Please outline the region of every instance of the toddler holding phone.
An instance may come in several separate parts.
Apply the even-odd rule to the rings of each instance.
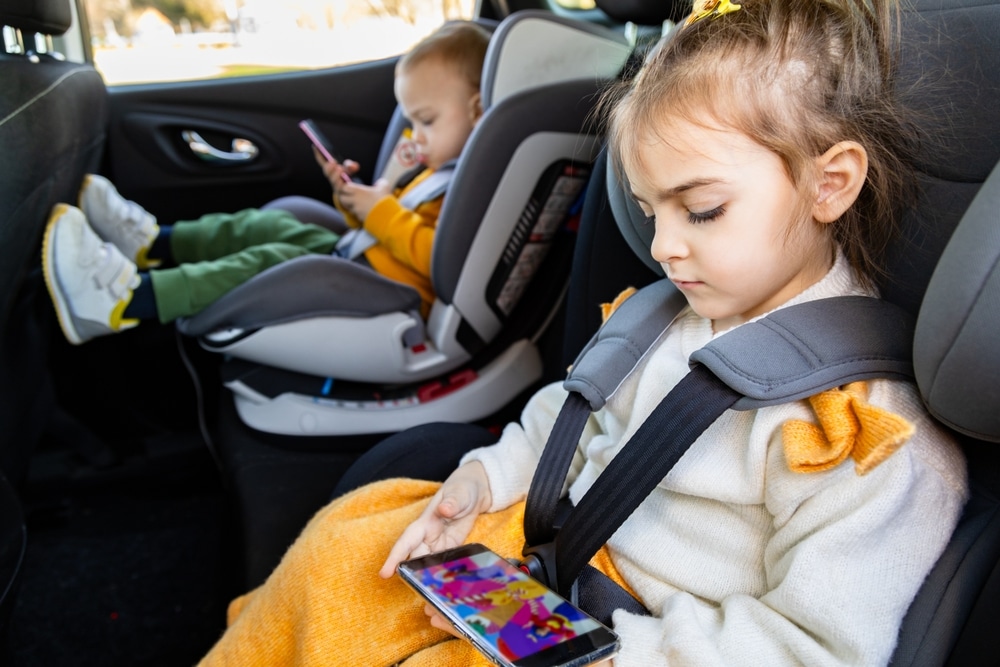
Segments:
[[[610,152],[655,230],[651,253],[688,302],[627,379],[587,422],[568,477],[568,497],[577,503],[664,396],[688,374],[690,355],[718,336],[783,307],[839,296],[876,296],[875,282],[903,206],[912,199],[912,140],[895,102],[893,57],[896,4],[888,0],[700,0],[689,17],[650,55],[635,80],[610,94]],[[635,595],[653,615],[614,611],[613,630],[622,640],[615,667],[663,665],[886,665],[906,611],[951,536],[968,493],[964,458],[950,436],[927,415],[912,382],[877,378],[803,400],[747,411],[728,410],[706,430],[591,562]],[[559,382],[540,390],[495,444],[472,450],[443,484],[397,478],[369,484],[338,498],[318,512],[266,582],[230,605],[229,628],[201,664],[282,665],[322,664],[487,665],[436,613],[428,626],[421,606],[394,574],[401,561],[479,541],[503,556],[516,558],[522,549],[524,498],[566,392]],[[821,458],[837,445],[842,456]],[[858,434],[839,428],[860,423]]]
[[[490,34],[472,22],[447,23],[399,59],[394,88],[399,105],[413,126],[413,140],[423,165],[393,185],[383,180],[369,186],[341,177],[358,169],[354,163],[322,162],[335,190],[335,199],[345,212],[348,225],[366,231],[370,239],[363,248],[342,252],[341,235],[323,226],[304,223],[287,211],[276,209],[248,209],[235,213],[217,213],[163,227],[139,205],[123,198],[108,179],[90,174],[82,185],[78,207],[60,203],[53,209],[44,235],[43,271],[64,335],[75,344],[136,326],[140,321],[155,318],[164,323],[196,314],[235,287],[276,264],[311,253],[336,254],[367,263],[380,274],[413,287],[420,293],[425,314],[434,298],[430,274],[431,249],[447,183],[431,191],[420,187],[458,157],[481,115],[480,76]]]

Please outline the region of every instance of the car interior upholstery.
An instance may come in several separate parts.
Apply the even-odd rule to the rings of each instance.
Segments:
[[[340,475],[365,480],[361,455],[389,434],[429,421],[452,421],[459,428],[488,415],[516,419],[519,406],[540,382],[558,380],[601,324],[600,306],[628,287],[652,284],[664,275],[649,253],[652,230],[629,197],[588,121],[601,80],[618,74],[634,46],[602,29],[530,12],[500,21],[485,82],[489,110],[462,156],[440,223],[433,264],[439,303],[426,324],[406,308],[375,313],[395,337],[384,345],[409,350],[377,378],[345,372],[334,353],[347,335],[319,329],[331,347],[275,336],[302,322],[345,325],[341,304],[321,300],[316,308],[289,301],[281,285],[305,279],[322,288],[326,262],[305,262],[260,275],[213,310],[178,324],[179,331],[227,358],[220,367],[229,391],[205,394],[215,404],[203,429],[239,521],[241,585],[260,584],[313,512],[326,501]],[[972,496],[951,542],[909,610],[891,665],[994,665],[1000,645],[1000,449],[1000,348],[1000,129],[1000,3],[996,0],[912,0],[902,22],[900,90],[918,113],[915,122],[929,137],[920,154],[921,198],[907,215],[903,238],[893,247],[889,276],[880,286],[883,297],[917,317],[913,359],[918,388],[931,414],[955,433],[969,462]],[[0,22],[23,38],[23,52],[0,54],[0,439],[0,631],[15,601],[28,533],[18,495],[30,456],[46,425],[71,420],[54,396],[47,342],[59,333],[40,274],[39,248],[49,212],[57,202],[74,200],[85,173],[100,171],[109,136],[108,90],[93,67],[63,60],[38,44],[71,26],[70,0],[0,0]],[[559,230],[571,219],[573,232],[558,236],[527,290],[506,310],[497,306],[497,282],[491,279],[506,258],[495,250],[522,245],[533,196],[547,195],[567,167],[586,178],[578,211],[563,210]],[[524,29],[557,34],[561,47],[602,44],[604,69],[597,80],[563,72],[521,85],[512,74],[525,73],[524,61],[504,61],[503,40],[516,44]],[[597,0],[597,7],[616,22],[631,22],[648,41],[681,15],[686,3],[657,0]],[[434,409],[394,421],[371,417],[370,404],[400,388],[441,399]],[[285,411],[273,421],[258,415],[283,395],[290,402],[324,404],[332,409],[331,426]],[[518,377],[491,394],[472,393],[477,378],[519,354]],[[398,114],[386,130],[381,163],[403,126]],[[343,377],[343,396],[324,396],[320,388],[332,377]],[[433,348],[438,365],[412,363],[420,345]],[[237,349],[258,335],[269,342],[242,358]],[[304,360],[283,364],[282,353],[291,348],[308,349]],[[378,353],[361,347],[350,354],[361,357]],[[203,385],[219,384],[215,376],[198,378]],[[353,423],[344,415],[360,405]]]

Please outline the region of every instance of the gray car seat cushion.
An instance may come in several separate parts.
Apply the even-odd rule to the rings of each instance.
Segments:
[[[318,255],[299,258],[276,265],[229,292],[200,314],[177,321],[177,328],[186,335],[199,336],[216,330],[230,328],[253,328],[313,317],[329,316],[368,317],[395,312],[419,312],[421,303],[419,294],[411,287],[391,280],[360,264],[335,257]],[[287,285],[296,285],[301,288],[290,291]]]
[[[621,179],[620,168],[615,166],[615,159],[610,155],[606,162],[606,183],[609,203],[615,220],[627,244],[641,261],[658,275],[665,276],[663,267],[652,257],[650,249],[655,233],[655,226],[644,213],[631,195],[630,190]]]
[[[995,350],[1000,340],[1000,226],[1000,165],[998,165],[975,198],[945,250],[931,278],[918,321],[915,337],[915,368],[919,385],[932,414],[958,430],[985,440],[1000,441],[1000,358]]]

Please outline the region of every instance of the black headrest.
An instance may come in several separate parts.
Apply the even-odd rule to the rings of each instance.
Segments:
[[[667,20],[676,21],[689,12],[692,4],[690,0],[596,0],[596,4],[602,11],[615,20],[623,23],[630,22],[642,25],[658,25]]]
[[[47,35],[61,35],[67,31],[72,23],[72,14],[69,0],[0,0],[0,25],[7,26],[29,33],[39,33]]]
[[[904,95],[908,95],[907,105],[920,113],[917,121],[927,133],[941,139],[924,152],[921,169],[931,177],[962,183],[983,183],[1000,157],[1000,55],[1000,3],[981,0],[913,0],[910,4],[916,12],[906,15],[901,55],[900,82]]]

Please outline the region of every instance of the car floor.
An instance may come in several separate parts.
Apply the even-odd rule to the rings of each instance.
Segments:
[[[226,604],[233,594],[235,574],[231,512],[214,463],[197,432],[146,440],[141,453],[134,453],[110,465],[96,466],[79,453],[43,444],[32,465],[24,496],[28,544],[16,601],[9,626],[8,649],[13,667],[118,666],[144,667],[194,665],[223,631]]]
[[[20,488],[27,535],[27,545],[8,628],[5,655],[0,655],[0,664],[16,667],[171,667],[195,664],[224,630],[226,607],[242,579],[236,516],[206,438],[197,397],[222,387],[216,380],[193,382],[195,367],[212,379],[214,355],[200,355],[196,345],[181,342],[171,327],[152,327],[71,347],[57,337],[49,351],[55,401]]]

